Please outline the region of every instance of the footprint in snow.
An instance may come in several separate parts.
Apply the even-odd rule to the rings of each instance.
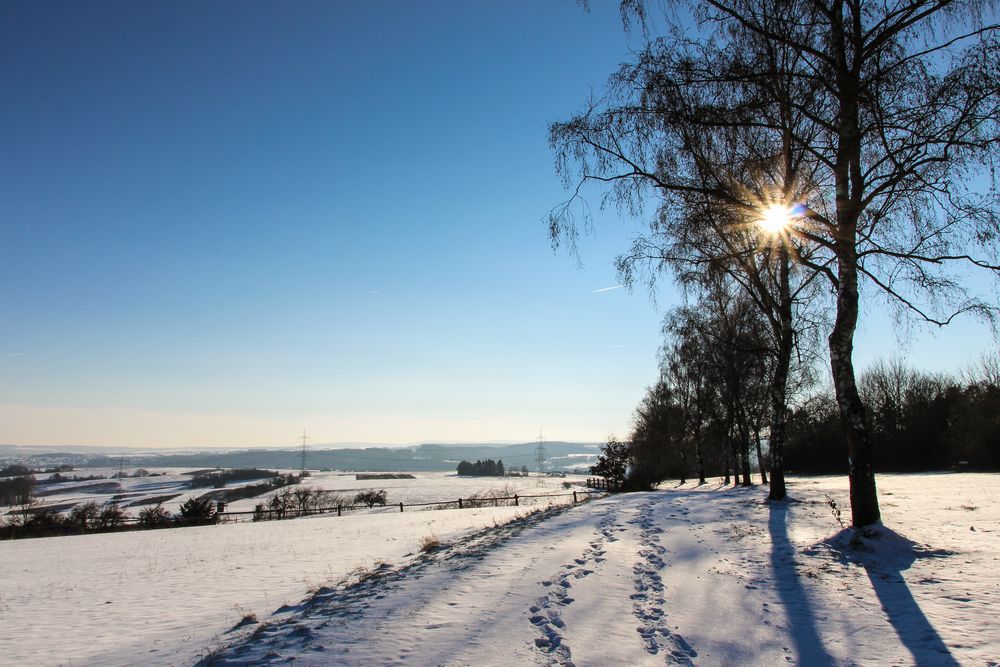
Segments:
[[[641,624],[636,629],[645,650],[652,655],[658,655],[662,650],[668,662],[686,665],[692,665],[697,653],[682,636],[672,633],[664,624],[666,617],[663,594],[664,588],[660,572],[666,565],[661,556],[667,552],[659,542],[662,529],[656,525],[654,514],[655,504],[652,500],[641,505],[639,514],[629,522],[640,528],[640,543],[642,547],[637,554],[640,559],[633,567],[635,592],[629,596],[633,604],[633,615]]]

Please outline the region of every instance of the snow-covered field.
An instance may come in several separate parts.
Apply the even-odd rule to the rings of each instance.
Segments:
[[[386,489],[389,504],[404,504],[452,501],[491,489],[522,495],[565,493],[572,490],[563,488],[563,482],[568,482],[580,491],[586,476],[572,474],[564,478],[533,475],[528,477],[460,477],[453,473],[413,473],[413,479],[380,479],[356,480],[356,473],[330,472],[312,472],[301,484],[283,488],[294,490],[301,486],[336,492],[352,498],[358,491]],[[190,488],[190,469],[152,469],[156,476],[136,477],[127,476],[120,480],[110,478],[118,469],[88,468],[67,473],[81,477],[98,476],[102,479],[64,482],[40,485],[37,490],[42,493],[36,509],[49,507],[65,512],[78,504],[92,501],[101,505],[115,497],[126,512],[134,516],[144,506],[160,501],[169,512],[177,513],[181,504],[190,497],[214,491],[211,487]],[[243,499],[226,504],[229,512],[251,511],[275,492],[270,492],[257,497]],[[231,489],[267,482],[266,478],[227,483],[226,488]],[[297,473],[290,470],[282,473]]]
[[[313,588],[339,581],[359,567],[370,567],[378,560],[396,562],[419,549],[422,538],[433,536],[447,540],[510,520],[535,508],[573,500],[569,497],[522,499],[520,507],[504,508],[400,512],[394,507],[351,513],[342,517],[318,516],[295,520],[21,540],[0,543],[0,665],[116,665],[189,664],[201,656],[219,635],[248,613],[264,616],[286,602],[297,602]],[[386,489],[390,502],[444,502],[492,489],[527,495],[571,493],[562,483],[583,481],[577,477],[465,478],[443,473],[416,473],[413,479],[355,481],[355,474],[316,473],[304,482],[315,487],[348,493],[369,488]],[[183,492],[164,506],[174,511],[183,499],[209,489],[184,490],[187,477],[179,471],[164,471],[161,477],[123,479],[124,493],[134,500],[152,494]],[[98,482],[67,483],[65,492],[48,497],[59,503],[106,500],[117,488],[89,494],[73,488]],[[232,503],[229,509],[250,510],[259,498]],[[76,471],[76,475],[109,474],[107,470]]]
[[[998,528],[1000,524],[1000,474],[883,475],[879,479],[885,528],[851,546],[829,501],[848,512],[844,478],[795,478],[789,483],[794,502],[774,505],[762,501],[764,490],[683,485],[651,493],[626,494],[525,516],[527,507],[395,513],[32,540],[0,543],[0,662],[43,665],[190,664],[207,655],[214,664],[274,664],[294,658],[296,663],[348,665],[524,664],[885,665],[998,665],[1000,658]],[[447,546],[429,553],[419,551],[423,539],[433,534]],[[251,612],[257,617],[234,629]]]

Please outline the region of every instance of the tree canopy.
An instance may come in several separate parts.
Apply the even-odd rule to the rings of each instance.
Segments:
[[[882,295],[896,307],[930,323],[943,324],[966,312],[992,319],[995,306],[965,288],[965,270],[980,269],[998,275],[999,197],[992,177],[1000,149],[1000,43],[994,3],[972,0],[709,0],[705,2],[667,0],[663,34],[652,38],[609,79],[605,92],[569,120],[552,124],[549,135],[559,170],[573,194],[568,202],[552,211],[549,222],[553,241],[573,240],[578,232],[573,206],[588,185],[597,184],[615,204],[639,214],[648,199],[657,202],[649,230],[619,265],[626,274],[635,258],[660,258],[675,270],[679,261],[726,261],[769,316],[776,316],[787,338],[789,298],[753,278],[768,272],[752,265],[739,231],[760,218],[762,210],[777,206],[791,214],[778,249],[806,274],[822,279],[834,297],[835,315],[828,339],[831,373],[848,454],[853,524],[861,526],[880,520],[869,431],[854,372],[853,341],[860,315],[859,298],[862,287]],[[641,0],[625,0],[620,4],[627,28],[650,27],[648,8]],[[775,409],[771,427],[780,425],[781,411]]]

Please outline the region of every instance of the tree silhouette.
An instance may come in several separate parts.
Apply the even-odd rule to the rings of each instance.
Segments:
[[[606,479],[610,490],[620,490],[624,483],[631,457],[627,444],[619,441],[612,435],[606,444],[602,445],[601,452],[595,465],[591,467],[591,474],[598,475]]]
[[[712,239],[724,243],[708,254],[739,261],[726,242],[765,205],[777,204],[796,214],[777,245],[778,291],[771,307],[747,270],[738,273],[781,326],[780,345],[788,346],[789,294],[783,293],[785,260],[825,280],[835,297],[836,314],[828,340],[831,371],[848,452],[853,525],[864,526],[880,518],[865,409],[858,393],[852,356],[862,284],[878,291],[901,310],[941,326],[964,312],[992,318],[994,307],[963,288],[961,270],[972,267],[998,274],[999,195],[994,187],[985,192],[977,176],[987,173],[1000,154],[998,95],[1000,43],[990,4],[975,0],[854,0],[710,0],[706,2],[666,0],[667,37],[652,39],[610,79],[606,94],[569,120],[551,125],[550,136],[559,169],[574,194],[549,217],[553,241],[576,239],[575,204],[588,184],[599,183],[616,203],[637,214],[649,194],[658,202],[650,235],[672,251],[699,219],[712,229],[731,230]],[[646,7],[642,0],[623,0],[625,24],[646,26]],[[780,433],[781,414],[773,415],[771,431]]]

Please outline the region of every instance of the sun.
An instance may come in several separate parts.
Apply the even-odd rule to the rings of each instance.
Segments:
[[[767,231],[772,234],[777,234],[786,228],[790,222],[791,214],[789,207],[778,204],[773,204],[762,210],[758,223]]]

